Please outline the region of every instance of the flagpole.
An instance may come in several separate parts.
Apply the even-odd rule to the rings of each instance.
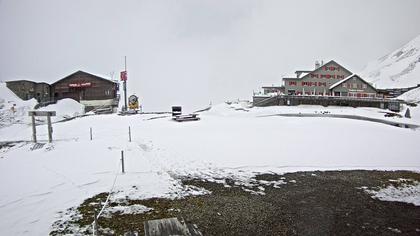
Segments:
[[[124,103],[125,105],[123,110],[126,111],[127,111],[127,86],[126,82],[127,78],[123,81],[124,97]],[[124,59],[125,63],[125,72],[128,78],[127,72],[127,68],[126,57],[126,55]]]

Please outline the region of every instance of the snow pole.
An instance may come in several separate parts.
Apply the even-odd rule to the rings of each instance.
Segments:
[[[129,125],[128,129],[129,135],[129,141],[130,143],[132,139],[131,138],[131,128]]]
[[[92,128],[90,126],[90,140],[92,140]]]
[[[95,209],[94,212],[94,220],[92,226],[93,236],[97,235],[96,234],[97,228],[97,214]]]
[[[124,164],[124,152],[125,151],[121,150],[121,159],[122,173],[125,173]]]

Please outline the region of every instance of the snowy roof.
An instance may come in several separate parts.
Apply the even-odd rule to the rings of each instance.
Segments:
[[[313,71],[314,70],[296,70],[295,73],[309,73]]]
[[[366,81],[356,74],[351,74],[351,75],[345,78],[344,79],[337,82],[330,86],[329,89],[332,89],[345,82],[350,79],[354,77],[356,77],[361,80],[365,83],[369,85],[371,87],[376,91],[376,88],[372,86],[369,82]]]
[[[79,70],[75,72],[53,83],[52,84],[52,85],[57,83],[74,75],[78,73],[81,73],[93,76],[93,77],[104,80],[110,82],[115,83],[119,83],[116,81],[108,79],[110,78],[105,78],[99,75],[97,75],[83,71]]]
[[[273,85],[275,84],[272,85],[262,86],[262,88],[280,88],[284,86],[280,85]]]
[[[28,82],[36,84],[49,84],[45,82],[40,82],[32,81],[25,79],[19,79],[17,80],[12,80],[6,81],[4,82],[9,83],[24,82]]]
[[[311,72],[301,72],[301,75],[300,73],[299,78],[301,78],[309,74]]]

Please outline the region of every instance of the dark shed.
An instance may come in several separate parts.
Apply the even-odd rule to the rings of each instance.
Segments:
[[[116,99],[117,95],[118,87],[118,83],[86,72],[78,71],[56,82],[51,85],[51,91],[55,100],[59,100],[65,98],[71,98],[79,102],[83,101],[102,100],[109,100]]]
[[[38,83],[26,80],[17,80],[15,81],[8,81],[6,82],[6,86],[12,91],[20,98],[23,100],[28,100],[34,98],[40,103],[43,102],[47,102],[51,101],[51,92],[50,85],[46,83],[42,82]]]

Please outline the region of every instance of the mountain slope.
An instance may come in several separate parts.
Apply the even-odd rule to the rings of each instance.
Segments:
[[[367,80],[372,83],[374,83],[377,88],[398,88],[416,86],[414,85],[420,84],[420,35],[400,48],[376,60],[369,63],[360,74]]]

